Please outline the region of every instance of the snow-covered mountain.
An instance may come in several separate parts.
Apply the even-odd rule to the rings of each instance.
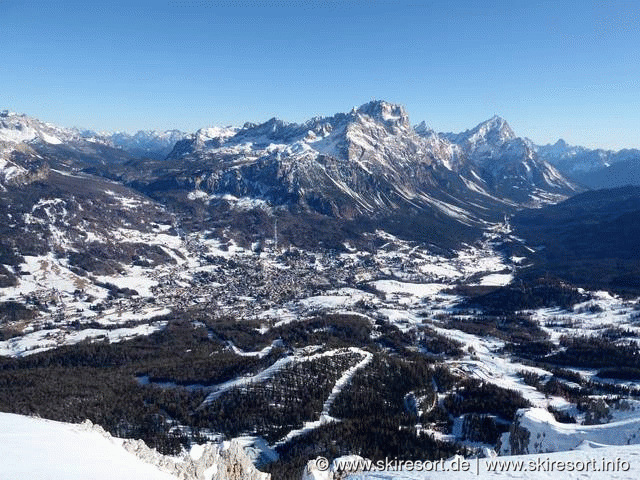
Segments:
[[[81,479],[104,480],[116,478],[120,480],[247,480],[269,480],[271,476],[255,469],[249,458],[237,442],[228,442],[221,444],[194,445],[189,451],[177,456],[165,456],[150,448],[140,441],[115,438],[99,426],[87,421],[81,424],[71,424],[0,412],[0,456],[3,460],[0,470],[0,477],[9,480],[33,480],[43,478],[54,480],[77,480]]]
[[[242,127],[208,127],[188,136],[179,131],[100,134],[95,132],[60,128],[23,115],[4,112],[0,118],[0,140],[7,145],[29,145],[52,166],[77,170],[100,168],[103,175],[111,176],[108,165],[122,163],[135,157],[161,159],[169,152],[170,167],[191,164],[190,171],[178,168],[178,174],[197,177],[197,186],[208,193],[269,199],[277,203],[297,203],[317,212],[348,218],[397,210],[427,208],[468,223],[493,217],[488,212],[523,204],[555,201],[574,192],[576,187],[545,162],[538,159],[531,143],[517,137],[505,121],[497,116],[461,134],[438,134],[421,124],[414,129],[403,107],[383,101],[373,101],[352,110],[329,117],[317,117],[301,124],[290,123],[274,118],[262,124],[247,123]],[[4,153],[7,175],[15,175],[15,170]]]
[[[133,134],[125,132],[117,132],[103,136],[114,146],[124,150],[135,157],[159,159],[164,159],[173,149],[176,143],[184,138],[186,134],[179,130],[156,131],[154,130],[141,130]]]
[[[98,165],[104,165],[128,161],[135,157],[121,148],[115,147],[108,137],[93,132],[83,131],[73,128],[62,128],[26,115],[3,111],[0,115],[0,143],[3,147],[3,158],[16,163],[15,155],[24,159],[24,153],[34,154],[41,163],[47,163],[50,167],[70,171],[77,171]],[[21,159],[16,159],[19,164]]]
[[[27,142],[42,142],[54,145],[71,142],[81,138],[80,133],[72,129],[67,129],[56,126],[22,114],[18,114],[5,110],[0,113],[0,141],[15,144]]]
[[[0,113],[0,144],[7,146],[14,146],[27,144],[46,155],[55,156],[61,156],[65,155],[90,163],[100,163],[100,157],[104,157],[107,162],[127,160],[133,158],[144,158],[163,159],[170,153],[176,143],[187,135],[179,130],[155,131],[139,131],[135,133],[119,132],[112,133],[72,128],[65,128],[41,121],[35,118],[5,110]]]
[[[555,168],[537,154],[534,145],[526,139],[517,137],[505,119],[495,116],[490,119],[465,132],[455,134],[445,133],[440,135],[459,148],[458,157],[462,159],[457,164],[458,170],[470,176],[481,178],[487,189],[497,195],[509,198],[519,203],[550,203],[580,189],[578,186],[566,178]]]
[[[515,133],[504,119],[496,115],[473,128],[460,133],[444,133],[442,135],[453,143],[464,146],[466,150],[478,150],[483,146],[485,151],[491,151],[495,146],[499,146],[506,142],[517,138]]]
[[[315,234],[300,235],[301,228],[326,232],[344,228],[350,232],[370,231],[374,224],[401,235],[445,245],[478,236],[487,223],[498,221],[518,208],[556,202],[574,193],[578,188],[539,158],[529,142],[517,137],[505,121],[497,116],[461,134],[439,134],[422,124],[414,128],[404,107],[383,101],[373,101],[346,112],[327,117],[315,117],[303,123],[290,123],[274,118],[259,124],[247,123],[240,127],[207,127],[187,136],[179,131],[105,134],[57,127],[24,115],[5,112],[0,119],[1,152],[0,181],[3,186],[40,180],[47,168],[60,172],[89,174],[116,180],[174,210],[190,209],[187,218],[225,218],[246,237],[246,220],[238,221],[235,205],[254,212],[259,205],[283,209],[298,226],[289,235],[321,241]],[[265,228],[254,226],[251,235],[257,241]],[[200,222],[196,228],[208,228],[212,221]],[[333,226],[320,228],[319,217]],[[250,223],[273,223],[265,218]],[[343,243],[334,234],[332,243]],[[256,210],[264,217],[262,206]]]
[[[633,159],[640,159],[640,150],[634,149],[623,149],[618,151],[601,149],[591,149],[580,146],[574,146],[567,144],[562,138],[554,144],[540,145],[534,147],[540,157],[559,168],[560,170],[569,174],[584,173],[593,171],[619,163]]]
[[[200,168],[197,187],[210,194],[265,198],[276,203],[295,203],[325,214],[348,218],[364,215],[377,216],[408,209],[432,211],[468,224],[491,218],[493,213],[526,203],[556,200],[574,192],[576,187],[545,162],[538,160],[528,143],[517,138],[504,121],[496,118],[458,136],[439,135],[421,125],[413,129],[404,107],[382,101],[373,101],[345,113],[311,119],[301,124],[290,123],[274,118],[262,124],[246,124],[239,129],[202,130],[177,144],[169,159],[176,161],[189,161]]]
[[[634,149],[623,149],[618,151],[599,149],[589,149],[585,147],[568,145],[564,140],[560,139],[553,145],[536,146],[536,151],[539,156],[555,166],[564,174],[578,182],[592,188],[612,188],[630,185],[640,185],[640,150]]]

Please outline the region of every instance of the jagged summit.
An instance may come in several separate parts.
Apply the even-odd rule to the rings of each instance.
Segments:
[[[382,100],[375,100],[362,105],[355,110],[356,113],[369,116],[373,120],[378,121],[387,125],[406,129],[410,128],[409,117],[405,109],[402,105],[390,103]]]
[[[375,100],[362,105],[346,113],[339,113],[326,117],[314,117],[302,123],[289,122],[274,117],[262,123],[246,123],[240,128],[223,128],[215,127],[201,130],[177,143],[169,158],[179,158],[187,155],[212,153],[222,149],[237,152],[279,151],[283,153],[291,153],[292,147],[295,152],[307,152],[311,150],[328,155],[343,156],[347,154],[348,144],[357,143],[363,137],[359,134],[365,130],[382,129],[378,134],[385,135],[403,134],[415,136],[409,122],[409,117],[404,107],[381,100]]]
[[[79,138],[79,131],[72,129],[67,129],[55,126],[24,114],[20,114],[4,110],[0,116],[0,141],[15,143],[39,141],[54,145],[73,140]]]
[[[53,168],[64,167],[76,170],[106,168],[111,164],[125,162],[134,157],[168,162],[167,175],[176,175],[176,165],[181,165],[188,180],[211,194],[262,198],[277,204],[297,205],[303,208],[340,217],[354,218],[363,215],[388,215],[407,208],[436,210],[466,224],[492,217],[493,210],[531,202],[548,202],[573,192],[575,188],[544,161],[539,160],[531,143],[516,136],[507,121],[497,115],[460,134],[438,134],[424,122],[412,128],[406,109],[401,105],[376,99],[347,112],[325,117],[314,117],[302,123],[293,123],[274,117],[262,123],[246,123],[241,127],[207,127],[188,135],[176,130],[164,132],[142,131],[132,134],[119,132],[108,135],[90,132],[86,135],[75,129],[61,129],[24,116],[0,116],[0,134],[7,132],[32,146],[40,154],[51,160]],[[167,168],[162,165],[157,167],[160,174]]]
[[[429,125],[424,121],[422,121],[418,124],[416,124],[413,128],[416,133],[425,137],[433,136],[438,135],[436,131]]]
[[[457,134],[442,134],[447,138],[453,142],[459,144],[466,144],[476,146],[487,144],[498,145],[514,139],[518,138],[515,133],[505,119],[497,115],[479,124],[473,128]]]
[[[60,127],[27,115],[3,110],[0,114],[0,141],[15,145],[22,143],[28,143],[38,150],[46,150],[47,154],[57,150],[60,156],[83,157],[104,155],[104,149],[118,149],[120,153],[115,152],[111,157],[122,157],[123,152],[134,157],[165,158],[176,143],[187,135],[179,130],[158,131],[154,130],[140,130],[134,133],[117,131],[112,133],[106,132],[99,132],[89,129],[70,128]]]

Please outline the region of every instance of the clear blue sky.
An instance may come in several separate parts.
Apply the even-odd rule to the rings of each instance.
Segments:
[[[54,123],[100,129],[177,128],[191,131],[200,127],[266,120],[274,115],[293,122],[346,110],[375,98],[405,104],[414,123],[424,120],[439,131],[461,131],[497,113],[506,118],[517,133],[544,144],[563,136],[569,143],[608,147],[640,147],[640,2],[540,1],[458,1],[324,0],[200,1],[178,0],[96,2],[0,0],[0,107],[30,114]]]

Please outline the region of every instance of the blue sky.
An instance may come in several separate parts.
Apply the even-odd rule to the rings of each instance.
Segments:
[[[439,131],[461,131],[497,113],[507,119],[517,133],[542,144],[563,137],[570,143],[611,148],[640,147],[640,2],[538,1],[427,2],[413,0],[203,1],[51,2],[0,0],[0,107],[30,114],[54,123],[100,129],[177,128],[191,131],[203,126],[262,121],[274,116],[293,121],[344,111],[375,98],[404,104],[414,123],[424,120]]]

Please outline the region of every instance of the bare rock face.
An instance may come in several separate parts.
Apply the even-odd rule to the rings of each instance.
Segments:
[[[123,440],[115,439],[101,427],[86,420],[80,428],[99,432],[107,438],[115,442],[121,442],[124,449],[133,454],[145,462],[155,466],[160,470],[168,473],[181,480],[271,480],[271,475],[257,470],[239,442],[235,441],[225,442],[221,444],[209,443],[192,447],[191,452],[185,452],[179,456],[166,456],[147,446],[143,441],[129,439]]]
[[[46,180],[50,174],[50,170],[49,165],[45,163],[44,165],[32,171],[26,171],[7,181],[7,185],[20,186],[29,185],[29,184]]]
[[[245,453],[242,446],[238,442],[232,441],[227,448],[219,452],[218,457],[218,472],[211,478],[217,480],[243,480],[247,479],[264,480],[271,480],[271,474],[259,472]]]
[[[161,455],[155,450],[148,447],[142,442],[138,440],[124,442],[125,448],[147,462],[155,465],[162,470],[173,475],[182,480],[270,480],[271,475],[257,470],[238,442],[233,441],[222,444],[209,444],[193,447],[190,453],[177,458]]]

